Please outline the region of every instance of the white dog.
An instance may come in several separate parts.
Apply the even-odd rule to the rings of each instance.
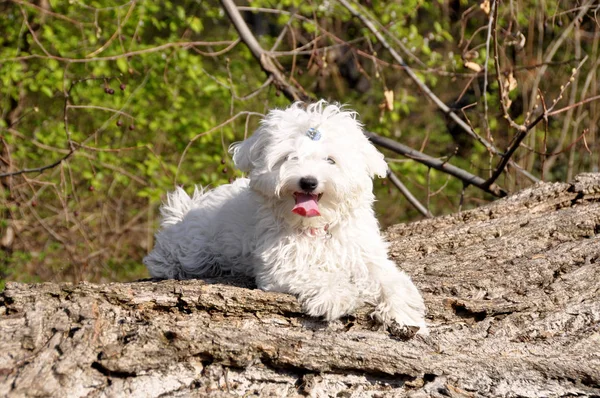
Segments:
[[[191,199],[181,187],[168,196],[167,203],[161,208],[162,230],[157,233],[155,249],[143,260],[153,277],[182,279],[230,274],[242,274],[255,278],[258,287],[264,290],[290,293],[297,296],[308,314],[333,320],[350,313],[358,306],[366,302],[376,305],[373,316],[381,322],[420,327],[419,333],[428,333],[424,320],[425,306],[422,298],[412,281],[387,256],[388,245],[382,239],[372,206],[374,201],[372,177],[386,175],[387,165],[382,154],[367,140],[354,113],[334,104],[321,101],[311,105],[296,103],[284,110],[271,110],[256,132],[245,141],[233,144],[230,149],[235,165],[249,176],[207,192],[196,190]]]

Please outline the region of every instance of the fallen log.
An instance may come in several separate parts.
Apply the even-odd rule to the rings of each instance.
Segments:
[[[582,174],[572,183],[541,183],[479,209],[389,228],[386,235],[391,243],[390,256],[410,275],[423,293],[428,309],[429,336],[405,338],[372,322],[365,307],[356,314],[330,324],[304,315],[294,296],[255,290],[250,281],[225,279],[97,284],[30,284],[8,283],[0,296],[0,396],[29,397],[39,396],[80,397],[299,396],[381,397],[385,396],[436,397],[515,396],[600,396],[600,174]]]

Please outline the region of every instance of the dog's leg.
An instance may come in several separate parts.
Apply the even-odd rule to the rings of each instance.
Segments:
[[[359,293],[355,284],[351,283],[347,276],[336,273],[325,273],[316,276],[298,292],[299,299],[308,315],[315,316],[321,316],[329,321],[337,319],[352,312],[360,304],[359,299]]]
[[[385,324],[394,321],[402,325],[420,327],[418,334],[429,334],[424,320],[425,308],[423,298],[409,276],[402,271],[401,272],[391,260],[387,259],[378,263],[374,263],[369,267],[371,275],[376,284],[379,291],[379,301],[373,315],[376,319]]]
[[[310,275],[303,275],[295,274],[289,278],[281,279],[275,282],[270,275],[260,274],[256,278],[258,287],[264,290],[285,292],[295,294],[302,305],[305,312],[310,316],[323,317],[328,321],[332,321],[352,312],[360,303],[358,290],[355,284],[351,283],[347,275],[341,275],[337,272],[328,272],[324,271]]]

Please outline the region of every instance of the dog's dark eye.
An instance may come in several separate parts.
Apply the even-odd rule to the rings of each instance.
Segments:
[[[332,157],[328,157],[327,156],[326,161],[329,163],[333,165],[336,164],[335,158],[334,160]]]

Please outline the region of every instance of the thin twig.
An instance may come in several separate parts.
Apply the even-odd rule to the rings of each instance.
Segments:
[[[401,56],[391,47],[387,41],[376,28],[370,20],[351,6],[346,0],[338,0],[351,14],[360,20],[363,24],[378,40],[381,44],[403,68],[411,80],[418,86],[420,90],[436,104],[436,106],[461,127],[466,133],[486,147],[488,151],[494,154],[501,154],[492,144],[482,137],[477,134],[455,113],[440,99],[432,91],[414,72],[405,62]]]
[[[390,169],[388,169],[387,177],[388,177],[390,181],[394,184],[413,206],[424,216],[428,218],[432,218],[433,216],[414,196],[410,191]]]
[[[114,113],[125,116],[129,118],[134,119],[135,118],[131,115],[125,112],[115,109],[100,106],[90,105],[67,105],[66,109],[92,109],[103,110],[105,111]]]
[[[245,101],[250,99],[254,97],[260,93],[273,82],[273,77],[269,76],[261,86],[255,90],[250,93],[240,97],[241,96],[236,96],[236,99],[240,101]]]
[[[576,144],[580,141],[583,140],[585,144],[585,136],[588,132],[589,134],[589,129],[586,129],[582,131],[582,132],[576,140],[572,142],[566,147],[563,149],[559,151],[553,152],[546,152],[536,151],[535,149],[528,146],[524,144],[521,144],[521,146],[532,152],[536,153],[537,155],[550,157],[548,156],[556,156],[564,153],[568,150],[569,150]],[[588,151],[589,153],[589,148],[586,148]]]
[[[593,101],[600,100],[600,95],[590,97],[586,99],[557,110],[548,113],[548,116],[553,116],[569,110],[569,109],[578,107],[582,105]]]
[[[85,23],[72,19],[64,15],[56,13],[44,8],[26,1],[16,0],[11,0],[13,3],[33,8],[40,12],[44,13],[53,17],[67,21],[81,28],[82,28]]]
[[[64,156],[58,160],[50,164],[43,166],[35,168],[30,168],[22,169],[17,171],[4,173],[0,173],[0,178],[19,175],[31,173],[40,173],[46,170],[51,169],[57,166],[64,161],[66,161],[74,153],[73,149]]]
[[[187,152],[193,143],[198,139],[213,132],[218,129],[223,127],[229,124],[241,116],[246,115],[252,115],[262,117],[265,115],[257,112],[243,111],[236,114],[225,121],[216,126],[204,132],[198,134],[191,139],[186,146],[180,158],[174,178],[174,183],[176,184],[180,169]]]
[[[29,23],[27,14],[23,7],[19,5],[19,8],[23,17],[23,21],[27,27],[27,28],[33,39],[38,46],[46,55],[51,57],[51,55],[42,44],[39,40],[35,32]]]
[[[61,158],[49,164],[34,168],[26,168],[12,172],[0,173],[0,178],[33,173],[40,173],[46,170],[54,168],[70,158],[74,154],[76,153],[77,149],[90,140],[95,135],[103,131],[107,126],[115,117],[115,115],[111,116],[103,125],[87,137],[82,143],[78,144],[72,141],[70,131],[68,127],[68,108],[95,107],[90,105],[80,106],[71,105],[69,101],[72,89],[79,83],[89,80],[94,80],[103,79],[103,77],[94,77],[92,78],[85,78],[72,81],[70,87],[64,90],[65,103],[63,108],[64,116],[63,114],[65,132],[69,149]],[[149,71],[143,81],[131,94],[123,105],[122,109],[126,108],[133,97],[146,83],[149,77]],[[121,111],[108,108],[104,108],[98,107],[104,110],[110,111],[116,114],[124,114],[130,117],[133,117]]]
[[[486,54],[484,64],[484,84],[483,88],[484,110],[484,119],[485,127],[487,134],[487,138],[490,142],[492,140],[490,128],[489,124],[488,111],[488,100],[487,96],[488,80],[488,69],[490,50],[490,44],[493,30],[496,25],[497,15],[497,9],[498,9],[496,0],[491,0],[491,10],[489,14],[488,31],[486,42]],[[497,56],[497,52],[495,52],[495,56]],[[497,72],[498,75],[498,69]]]
[[[145,49],[132,51],[125,53],[111,56],[88,58],[69,58],[57,56],[47,53],[46,52],[44,47],[36,39],[36,42],[46,54],[46,55],[35,54],[24,56],[2,59],[0,59],[0,62],[18,61],[36,58],[49,59],[53,59],[61,62],[76,63],[85,63],[101,61],[113,61],[118,59],[156,52],[175,47],[186,48],[200,46],[198,47],[206,46],[226,45],[228,46],[236,42],[228,41],[218,41],[212,42],[202,41],[180,42],[173,42]]]
[[[558,50],[566,40],[569,35],[574,28],[584,16],[592,5],[593,0],[588,0],[585,4],[580,7],[580,11],[566,27],[561,28],[561,35],[552,43],[543,60],[543,64],[536,76],[536,78],[532,86],[532,93],[535,93],[543,76],[545,76],[547,66]],[[531,104],[531,109],[535,104],[535,100]]]
[[[212,57],[216,57],[224,54],[232,50],[235,46],[241,42],[241,39],[238,38],[225,48],[219,51],[205,52],[198,49],[194,46],[192,46],[192,50],[193,50],[197,53],[203,56]]]
[[[503,90],[503,84],[500,79],[498,53],[497,24],[497,16],[498,10],[496,7],[493,28],[493,37],[495,53],[494,59],[497,73],[500,101],[503,110],[504,116],[508,121],[518,132],[513,139],[505,153],[502,155],[499,163],[490,177],[485,184],[493,184],[500,176],[509,163],[515,164],[511,159],[514,153],[519,147],[528,134],[530,130],[534,128],[540,121],[545,120],[549,117],[552,110],[560,100],[565,90],[572,80],[562,86],[558,97],[554,99],[550,108],[544,110],[531,122],[520,125],[514,122],[508,114],[508,110],[505,101],[507,95]],[[587,55],[573,71],[571,78],[579,71],[587,59]],[[539,94],[540,99],[542,94]]]
[[[122,23],[119,23],[117,28],[113,34],[106,43],[100,47],[96,50],[86,56],[86,58],[91,58],[99,54],[109,47],[112,42],[115,38],[121,34],[122,26],[125,25],[131,15],[136,4],[136,1],[132,1],[129,9],[126,14]]]

